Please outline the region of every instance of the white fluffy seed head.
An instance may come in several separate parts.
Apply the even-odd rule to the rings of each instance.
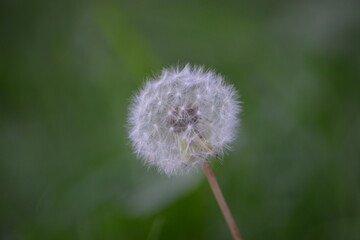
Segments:
[[[169,175],[181,174],[197,166],[211,156],[218,157],[222,156],[224,151],[234,139],[236,127],[239,123],[238,116],[240,109],[237,93],[231,85],[225,85],[223,78],[219,75],[202,67],[193,67],[186,65],[183,69],[175,68],[167,68],[162,70],[160,76],[148,80],[143,88],[134,96],[128,119],[129,137],[137,154],[142,158],[147,165],[157,167],[159,171]]]

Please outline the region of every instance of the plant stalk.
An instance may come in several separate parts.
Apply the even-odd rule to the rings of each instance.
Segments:
[[[232,236],[234,240],[242,240],[240,233],[234,219],[228,206],[223,196],[221,189],[218,184],[217,180],[207,160],[205,160],[203,166],[204,172],[206,176],[210,186],[216,199],[224,217],[226,221],[231,232]]]

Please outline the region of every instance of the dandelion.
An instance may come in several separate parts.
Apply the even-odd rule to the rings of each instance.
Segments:
[[[187,64],[183,69],[175,68],[165,68],[158,77],[148,80],[144,86],[133,99],[128,120],[129,130],[129,137],[137,154],[149,166],[154,166],[161,172],[170,175],[182,174],[202,164],[206,175],[228,223],[236,226],[215,179],[207,160],[211,157],[220,158],[235,138],[235,130],[239,123],[238,116],[240,109],[237,93],[233,87],[224,83],[223,77],[210,70],[206,70],[202,67],[193,67]],[[235,229],[233,235],[235,239],[241,239]]]
[[[220,158],[233,140],[235,135],[235,129],[239,122],[237,116],[240,110],[237,94],[233,87],[225,84],[223,78],[212,71],[206,71],[201,67],[193,67],[186,65],[181,71],[177,68],[164,69],[159,77],[149,80],[138,94],[134,97],[130,112],[129,122],[130,128],[130,137],[136,152],[148,165],[157,167],[159,171],[169,175],[182,174],[203,163],[206,158],[213,157]]]

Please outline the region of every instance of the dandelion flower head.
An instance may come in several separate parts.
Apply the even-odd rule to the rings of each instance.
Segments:
[[[240,109],[237,93],[233,87],[224,83],[223,77],[210,70],[206,70],[202,67],[187,65],[183,68],[165,68],[158,77],[148,80],[140,91],[134,96],[128,120],[129,130],[129,137],[137,154],[142,158],[147,165],[156,167],[159,171],[169,175],[182,174],[202,163],[209,157],[221,157],[224,151],[234,139],[236,127],[239,123],[238,116]]]

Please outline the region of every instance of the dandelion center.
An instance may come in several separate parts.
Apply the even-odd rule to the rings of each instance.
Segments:
[[[198,108],[193,106],[187,105],[183,105],[185,106],[176,107],[173,109],[167,117],[166,123],[171,130],[177,133],[183,132],[188,129],[190,129],[196,125],[199,122],[200,118],[198,114]]]

